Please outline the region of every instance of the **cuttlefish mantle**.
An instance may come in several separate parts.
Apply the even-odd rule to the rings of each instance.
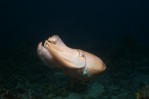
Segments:
[[[51,37],[43,43],[41,42],[39,43],[37,49],[37,53],[39,57],[48,67],[57,69],[61,70],[66,74],[76,78],[80,80],[87,80],[100,74],[104,71],[105,71],[106,67],[105,63],[98,57],[88,52],[78,49],[74,49],[67,46],[64,43],[58,35],[55,35]]]

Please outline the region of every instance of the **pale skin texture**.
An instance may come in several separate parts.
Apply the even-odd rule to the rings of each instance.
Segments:
[[[64,73],[80,80],[87,80],[95,76],[101,74],[104,70],[105,72],[106,67],[105,63],[98,57],[88,52],[80,50],[81,49],[74,49],[66,46],[58,35],[53,35],[55,36],[49,37],[49,39],[45,41],[43,45],[42,45],[41,41],[39,44],[37,49],[37,53],[39,57],[48,67],[62,70]]]

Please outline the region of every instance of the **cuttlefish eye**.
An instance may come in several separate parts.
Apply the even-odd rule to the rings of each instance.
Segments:
[[[84,53],[81,51],[79,51],[79,56],[81,57],[85,57]]]

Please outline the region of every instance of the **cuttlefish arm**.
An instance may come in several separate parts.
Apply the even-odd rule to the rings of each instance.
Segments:
[[[74,49],[67,46],[64,43],[58,35],[54,35],[44,42],[44,44],[43,45],[41,41],[38,45],[37,52],[37,53],[39,57],[45,64],[51,68],[54,68],[62,70],[64,73],[73,77],[77,78],[81,80],[86,80],[100,74],[104,71],[105,71],[106,67],[105,63],[98,57],[88,52],[78,49]]]

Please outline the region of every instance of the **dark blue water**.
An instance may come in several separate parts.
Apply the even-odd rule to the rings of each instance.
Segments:
[[[45,0],[41,1],[37,0],[17,0],[13,1],[9,0],[0,2],[1,5],[0,20],[1,25],[0,32],[0,97],[11,97],[9,99],[25,99],[55,99],[59,98],[70,99],[137,99],[149,99],[149,61],[149,27],[149,1],[133,0],[113,0],[115,1],[108,0],[104,1],[94,0],[52,0]],[[68,77],[62,74],[44,66],[37,56],[36,53],[37,46],[40,41],[42,41],[55,34],[59,35],[66,44],[67,45],[73,48],[79,48],[90,52],[100,57],[107,64],[107,69],[104,74],[94,79],[87,82],[81,82],[72,80]]]

